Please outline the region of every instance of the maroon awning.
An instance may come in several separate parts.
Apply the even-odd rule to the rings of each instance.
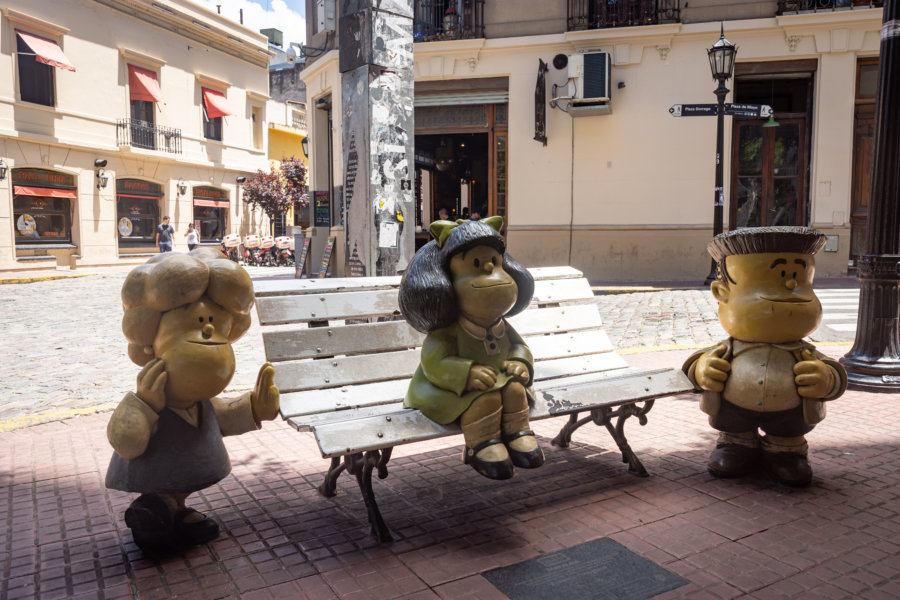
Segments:
[[[18,195],[42,197],[65,198],[77,198],[77,192],[74,190],[61,189],[37,187],[23,186],[14,186],[14,195]]]
[[[75,67],[69,60],[55,41],[18,30],[14,30],[21,40],[35,53],[35,57],[38,62],[52,66],[69,70],[75,72]]]
[[[138,100],[164,103],[156,72],[152,70],[129,64],[129,91],[131,100]]]
[[[209,88],[203,87],[202,92],[204,106],[208,119],[211,119],[222,116],[230,116],[235,114],[230,108],[224,93]]]

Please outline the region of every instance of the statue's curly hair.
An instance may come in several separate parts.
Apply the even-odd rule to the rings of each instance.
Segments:
[[[512,316],[524,310],[530,302],[534,291],[534,282],[531,273],[505,252],[505,241],[495,229],[481,221],[464,221],[455,228],[440,248],[434,240],[430,241],[415,254],[401,281],[399,293],[400,309],[409,324],[418,331],[425,333],[448,326],[458,319],[457,300],[450,275],[449,264],[452,256],[476,246],[485,245],[495,248],[502,256],[504,269],[514,280],[518,289],[517,301],[505,316]]]
[[[199,300],[204,295],[233,315],[233,323],[229,332],[223,332],[233,344],[247,331],[251,323],[250,312],[254,302],[252,281],[244,269],[213,248],[198,248],[187,254],[174,252],[163,253],[151,258],[148,262],[133,269],[126,278],[121,291],[124,313],[122,324],[123,332],[128,342],[128,355],[135,364],[143,366],[154,357],[152,346],[163,313]]]

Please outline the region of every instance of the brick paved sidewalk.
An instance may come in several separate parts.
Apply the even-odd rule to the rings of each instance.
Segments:
[[[379,546],[370,538],[365,509],[354,480],[343,475],[335,499],[322,498],[316,491],[326,467],[310,434],[298,434],[281,422],[266,423],[261,431],[225,440],[234,466],[231,476],[191,498],[193,505],[212,514],[223,525],[221,537],[180,557],[153,561],[136,548],[121,516],[133,496],[104,489],[103,480],[111,451],[104,436],[109,414],[98,414],[0,433],[0,598],[313,598],[504,598],[480,573],[606,536],[690,582],[659,598],[900,598],[900,397],[852,392],[829,405],[830,416],[809,435],[815,483],[800,491],[771,483],[763,476],[734,481],[712,479],[703,466],[715,438],[691,395],[658,400],[644,428],[629,420],[625,433],[652,475],[644,480],[628,474],[606,432],[588,425],[577,432],[571,449],[557,449],[548,444],[563,420],[555,419],[534,424],[548,457],[547,466],[500,483],[484,479],[460,463],[460,437],[396,448],[387,479],[373,482],[383,514],[397,541]],[[687,350],[628,355],[633,365],[678,366]],[[823,351],[837,357],[847,348],[821,346]]]

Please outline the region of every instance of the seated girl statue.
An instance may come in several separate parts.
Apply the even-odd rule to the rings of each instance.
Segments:
[[[262,365],[254,390],[234,399],[219,398],[235,371],[235,359],[231,344],[241,337],[251,324],[250,310],[254,300],[252,282],[245,270],[213,248],[200,248],[188,253],[163,253],[129,272],[121,290],[124,309],[123,327],[131,360],[143,367],[137,377],[136,391],[127,393],[114,412],[107,427],[108,440],[115,450],[106,475],[106,487],[141,494],[124,513],[137,545],[146,550],[173,551],[183,547],[204,543],[216,538],[220,529],[215,521],[184,504],[189,494],[213,485],[229,474],[231,465],[221,436],[238,434],[260,428],[260,421],[273,419],[279,411],[279,391],[273,383],[274,370],[271,364]]]
[[[420,365],[414,375],[405,399],[405,406],[418,409],[435,422],[444,425],[458,420],[465,439],[464,461],[481,474],[492,479],[508,479],[514,475],[514,466],[532,469],[543,464],[544,456],[529,426],[529,400],[532,396],[533,362],[531,352],[520,336],[503,318],[525,310],[531,299],[535,285],[530,273],[505,253],[505,243],[499,232],[503,218],[490,217],[480,221],[436,221],[429,227],[434,238],[415,254],[401,282],[399,297],[401,310],[411,326],[427,335],[423,345]]]

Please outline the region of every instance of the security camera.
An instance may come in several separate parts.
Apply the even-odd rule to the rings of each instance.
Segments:
[[[246,181],[246,177],[244,176],[237,176],[236,178],[236,182],[241,184],[245,182]]]
[[[105,159],[95,159],[94,164],[95,168],[103,168],[107,166],[107,160]]]
[[[297,58],[297,52],[293,46],[290,46],[286,53],[287,63],[294,63]]]

